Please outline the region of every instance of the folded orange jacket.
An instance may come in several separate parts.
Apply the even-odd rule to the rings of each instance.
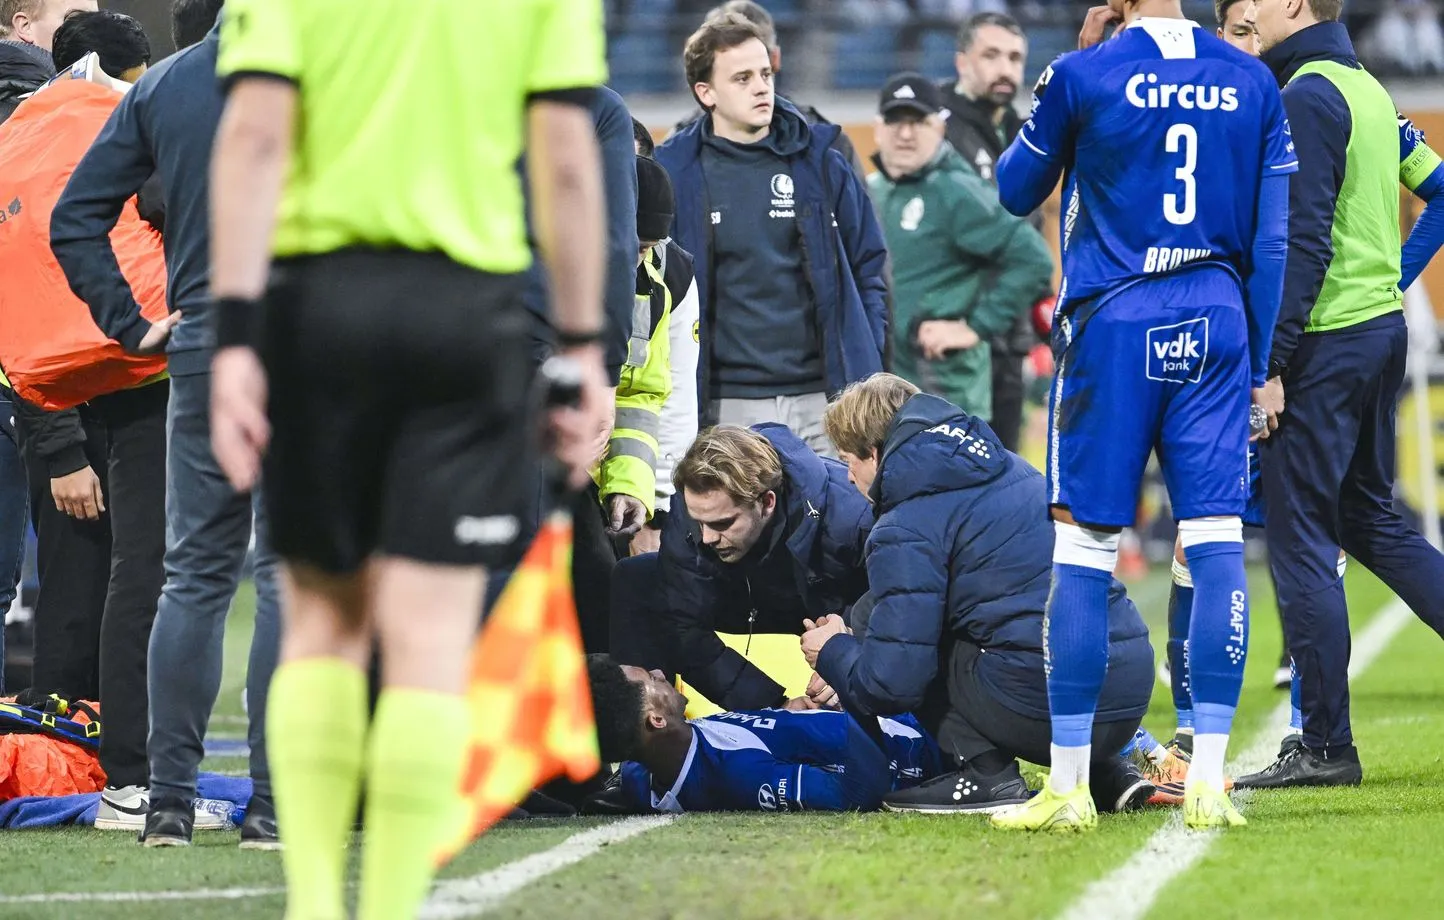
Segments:
[[[70,177],[123,96],[118,91],[93,83],[75,80],[50,84],[22,103],[0,129],[0,306],[0,366],[16,391],[29,402],[51,411],[69,408],[98,396],[135,386],[166,370],[165,355],[140,357],[127,355],[119,344],[107,338],[94,321],[87,305],[74,295],[50,247],[50,216]],[[166,272],[161,235],[141,217],[133,199],[126,204],[110,237],[117,260],[146,318],[154,322],[166,316]]]

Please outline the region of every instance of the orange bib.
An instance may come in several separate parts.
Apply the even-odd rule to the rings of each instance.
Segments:
[[[166,370],[165,356],[129,356],[96,325],[86,304],[74,295],[50,247],[50,216],[69,179],[122,97],[118,91],[75,79],[51,84],[23,102],[0,128],[0,364],[14,389],[30,403],[51,411],[73,407],[95,397],[135,386]],[[166,316],[166,273],[161,235],[140,217],[134,199],[127,202],[110,237],[117,261],[147,319],[153,322]]]

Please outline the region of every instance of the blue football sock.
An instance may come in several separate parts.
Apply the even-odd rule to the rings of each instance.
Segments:
[[[1185,548],[1195,587],[1188,649],[1190,681],[1197,734],[1227,734],[1240,696],[1248,639],[1248,600],[1242,541],[1198,542]]]
[[[1176,712],[1177,729],[1194,729],[1193,702],[1189,685],[1187,645],[1194,599],[1194,590],[1187,568],[1178,564],[1175,559],[1173,570],[1174,576],[1168,604],[1168,630],[1167,649],[1172,697]],[[1187,583],[1180,583],[1181,578],[1189,577]]]
[[[1112,581],[1111,572],[1071,564],[1055,563],[1045,622],[1044,637],[1048,675],[1047,684],[1052,723],[1052,743],[1061,747],[1083,747],[1090,744],[1093,718],[1106,673],[1108,657],[1108,596]]]

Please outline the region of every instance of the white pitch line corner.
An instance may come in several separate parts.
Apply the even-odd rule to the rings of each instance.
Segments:
[[[1140,920],[1149,914],[1157,898],[1168,884],[1203,858],[1222,832],[1193,832],[1185,829],[1180,812],[1172,814],[1126,862],[1093,883],[1060,915],[1060,920]],[[1349,675],[1352,681],[1370,667],[1414,616],[1407,606],[1397,598],[1380,611],[1353,643]],[[1229,766],[1233,776],[1255,772],[1271,763],[1290,716],[1290,703],[1286,699],[1273,710],[1257,732],[1248,747]],[[1241,790],[1232,795],[1236,804],[1247,803],[1251,790]]]

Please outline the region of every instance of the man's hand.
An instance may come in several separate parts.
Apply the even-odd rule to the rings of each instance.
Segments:
[[[837,693],[818,675],[814,673],[810,681],[806,691],[807,698],[813,701],[819,708],[834,709],[841,709]]]
[[[635,497],[618,493],[609,496],[607,500],[609,515],[608,534],[615,536],[633,536],[641,530],[647,519],[647,513],[644,504]]]
[[[820,708],[817,704],[808,697],[806,695],[789,699],[781,708],[791,711],[810,711]]]
[[[1267,439],[1278,427],[1280,417],[1285,409],[1285,395],[1281,377],[1275,377],[1268,380],[1263,388],[1253,389],[1253,404],[1263,409],[1267,415],[1267,425],[1255,436],[1260,440]]]
[[[562,351],[559,356],[576,362],[581,375],[580,384],[581,391],[579,405],[554,408],[548,415],[553,455],[568,469],[568,483],[574,490],[585,486],[592,466],[598,458],[597,442],[599,430],[610,434],[609,420],[614,406],[613,391],[608,384],[600,345],[590,345]]]
[[[981,340],[977,333],[963,320],[930,320],[919,324],[917,339],[925,360],[941,360],[950,352],[969,349],[976,346]]]
[[[50,479],[52,496],[58,510],[78,520],[95,521],[106,511],[101,486],[98,476],[89,465],[67,475]]]
[[[267,415],[267,381],[265,371],[256,352],[249,347],[231,346],[217,351],[212,361],[211,404],[211,436],[213,452],[220,467],[236,491],[250,491],[259,479],[262,455],[268,445],[271,432]]]
[[[634,536],[630,545],[630,555],[633,556],[660,551],[660,542],[661,530],[652,526],[650,523],[640,529]]]
[[[801,648],[809,666],[815,669],[818,657],[823,647],[833,636],[849,632],[841,616],[833,614],[826,616],[815,622],[809,619],[804,619],[803,623],[805,631],[801,639]]]
[[[596,433],[591,449],[594,463],[600,464],[605,460],[615,425],[615,387],[608,387],[603,399],[607,410],[602,419],[600,427]]]
[[[1101,43],[1104,39],[1104,34],[1107,26],[1121,24],[1123,17],[1109,6],[1105,4],[1090,8],[1079,36],[1078,49],[1083,50]]]
[[[169,314],[163,319],[151,325],[149,330],[145,334],[134,353],[138,355],[149,355],[163,352],[168,341],[174,329],[182,319],[181,311],[176,311]]]

